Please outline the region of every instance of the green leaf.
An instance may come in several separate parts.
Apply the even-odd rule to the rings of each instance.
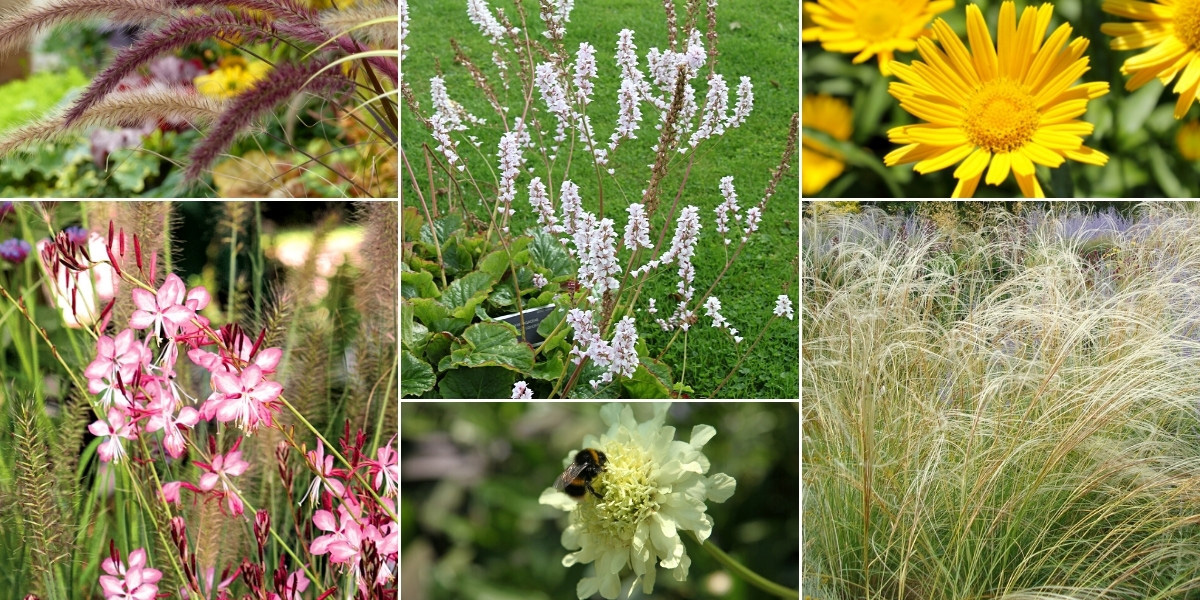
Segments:
[[[529,247],[529,255],[534,266],[550,271],[551,275],[550,279],[555,280],[568,278],[576,272],[575,264],[558,240],[539,228],[534,234],[532,241]]]
[[[464,319],[469,319],[474,313],[474,308],[486,299],[495,281],[490,274],[484,272],[476,271],[452,282],[443,292],[442,301],[445,306],[450,309],[453,316]]]
[[[500,367],[483,367],[481,368],[458,368],[445,373],[439,385],[439,390],[444,399],[506,399],[511,398],[512,386],[516,379],[516,374]]]
[[[438,364],[444,357],[448,355],[453,344],[456,340],[455,336],[446,331],[441,331],[428,336],[424,342],[418,349],[426,361],[432,365]]]
[[[586,399],[611,399],[618,398],[621,386],[616,380],[606,385],[598,380],[607,372],[608,368],[599,366],[594,361],[588,360],[584,365],[583,370],[568,395],[569,398]],[[590,384],[591,380],[597,380],[598,388],[594,390]],[[568,375],[576,369],[573,363],[568,370]]]
[[[421,394],[433,388],[435,381],[433,370],[428,363],[422,361],[406,349],[402,349],[401,362],[401,397]]]
[[[509,265],[507,254],[503,249],[499,249],[490,253],[480,260],[476,265],[477,270],[491,274],[495,280],[499,280],[508,271]]]
[[[470,320],[452,317],[447,317],[436,320],[429,328],[434,331],[442,331],[450,333],[453,335],[461,335],[468,325],[470,325]]]
[[[533,367],[533,350],[529,345],[517,341],[515,330],[511,326],[497,322],[473,324],[464,331],[463,336],[465,343],[455,343],[452,347],[451,353],[439,362],[438,371],[445,371],[460,366],[476,367],[481,366],[501,366],[515,371],[526,372]]]
[[[462,273],[468,273],[473,269],[474,265],[471,253],[457,238],[451,238],[445,242],[442,251],[442,262],[448,275],[458,275]]]
[[[1157,144],[1149,144],[1145,147],[1149,155],[1149,161],[1154,176],[1165,196],[1178,198],[1191,196],[1182,184],[1168,164],[1168,157]]]
[[[567,313],[567,309],[563,307],[559,307],[546,316],[546,317],[539,325],[537,329],[538,333],[543,336],[544,340],[540,346],[543,354],[547,354],[552,350],[559,347],[566,349],[565,338],[572,331],[570,327],[563,327],[551,337],[551,334],[558,325],[564,320]]]
[[[405,207],[402,213],[401,220],[401,225],[404,236],[403,241],[409,242],[418,241],[420,234],[421,226],[424,221],[416,207]]]
[[[130,192],[137,193],[144,191],[147,180],[158,176],[159,172],[160,159],[152,154],[125,149],[112,152],[109,158],[109,168],[108,172],[112,180],[121,188]]]
[[[414,298],[408,301],[412,305],[414,316],[430,329],[441,330],[435,326],[435,323],[450,316],[450,310],[433,298]]]
[[[488,298],[488,301],[495,306],[500,307],[508,307],[515,304],[515,295],[514,290],[510,281],[507,280],[498,285]]]
[[[451,237],[454,231],[458,230],[462,222],[461,218],[456,214],[450,214],[434,221],[434,228],[432,233],[428,223],[423,224],[420,231],[420,241],[432,246],[443,243]],[[435,231],[437,239],[435,243],[433,234]]]
[[[623,386],[631,398],[669,398],[671,381],[669,366],[653,359],[641,358],[640,363],[632,378],[622,381]]]
[[[1140,131],[1146,121],[1157,105],[1163,89],[1163,85],[1157,81],[1153,81],[1125,97],[1119,110],[1120,125],[1122,132],[1128,135]]]
[[[421,343],[428,334],[428,329],[420,323],[414,323],[414,308],[412,304],[405,299],[401,304],[401,334],[402,344],[408,348],[412,348]]]
[[[555,353],[549,360],[535,364],[528,374],[530,377],[543,380],[553,381],[558,379],[564,375],[563,366],[562,353]]]
[[[405,298],[435,298],[440,296],[436,286],[433,282],[433,275],[425,271],[401,271],[401,295]]]

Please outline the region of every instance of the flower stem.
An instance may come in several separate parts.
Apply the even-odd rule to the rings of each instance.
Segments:
[[[752,585],[774,596],[792,599],[797,599],[801,596],[798,591],[772,582],[751,570],[747,567],[715,546],[710,540],[701,542],[693,530],[692,534],[696,541],[718,561],[731,571],[739,575]]]

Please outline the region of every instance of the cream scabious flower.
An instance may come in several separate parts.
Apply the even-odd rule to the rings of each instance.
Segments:
[[[564,557],[563,566],[594,562],[595,576],[584,577],[576,587],[580,600],[599,592],[604,598],[617,599],[621,588],[621,573],[628,564],[648,595],[653,591],[657,567],[670,568],[676,580],[685,581],[690,562],[680,535],[683,530],[692,530],[701,542],[709,537],[714,525],[706,513],[706,501],[723,502],[734,494],[736,481],[724,472],[706,477],[710,464],[700,449],[717,433],[711,425],[694,426],[689,442],[675,441],[675,427],[663,426],[668,405],[655,405],[652,419],[638,424],[630,407],[614,403],[603,406],[599,414],[610,430],[598,438],[588,435],[583,441],[583,448],[595,448],[608,455],[604,471],[591,482],[604,499],[588,495],[580,502],[550,487],[543,492],[538,502],[571,512],[569,525],[562,535],[563,547],[576,551]],[[575,456],[574,450],[564,459],[564,468]]]

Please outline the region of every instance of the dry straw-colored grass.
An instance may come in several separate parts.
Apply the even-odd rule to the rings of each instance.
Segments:
[[[1193,596],[1200,592],[1200,239],[1200,215],[1190,208],[1147,206],[1131,228],[1114,217],[1045,216],[990,213],[981,232],[948,234],[921,220],[889,217],[877,212],[846,216],[822,214],[804,221],[803,244],[804,542],[805,593],[834,598],[1157,598]]]

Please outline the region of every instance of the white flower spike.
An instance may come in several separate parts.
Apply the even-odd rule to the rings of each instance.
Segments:
[[[694,426],[689,442],[675,440],[675,427],[664,426],[668,405],[655,404],[652,419],[638,424],[630,407],[615,403],[604,405],[599,414],[610,429],[600,437],[585,436],[582,447],[598,449],[608,455],[604,472],[593,481],[604,500],[589,497],[580,502],[553,488],[546,488],[538,502],[571,512],[569,525],[561,537],[565,548],[576,551],[564,557],[563,566],[594,562],[595,574],[580,580],[576,592],[581,600],[598,592],[606,599],[617,599],[621,589],[621,572],[630,565],[645,594],[652,593],[659,567],[670,569],[676,580],[685,581],[691,561],[681,540],[681,531],[692,530],[702,542],[710,536],[714,525],[706,513],[706,501],[723,502],[733,495],[737,481],[725,473],[706,476],[711,464],[700,450],[717,432],[709,425]],[[576,453],[575,449],[566,456],[564,467]]]

